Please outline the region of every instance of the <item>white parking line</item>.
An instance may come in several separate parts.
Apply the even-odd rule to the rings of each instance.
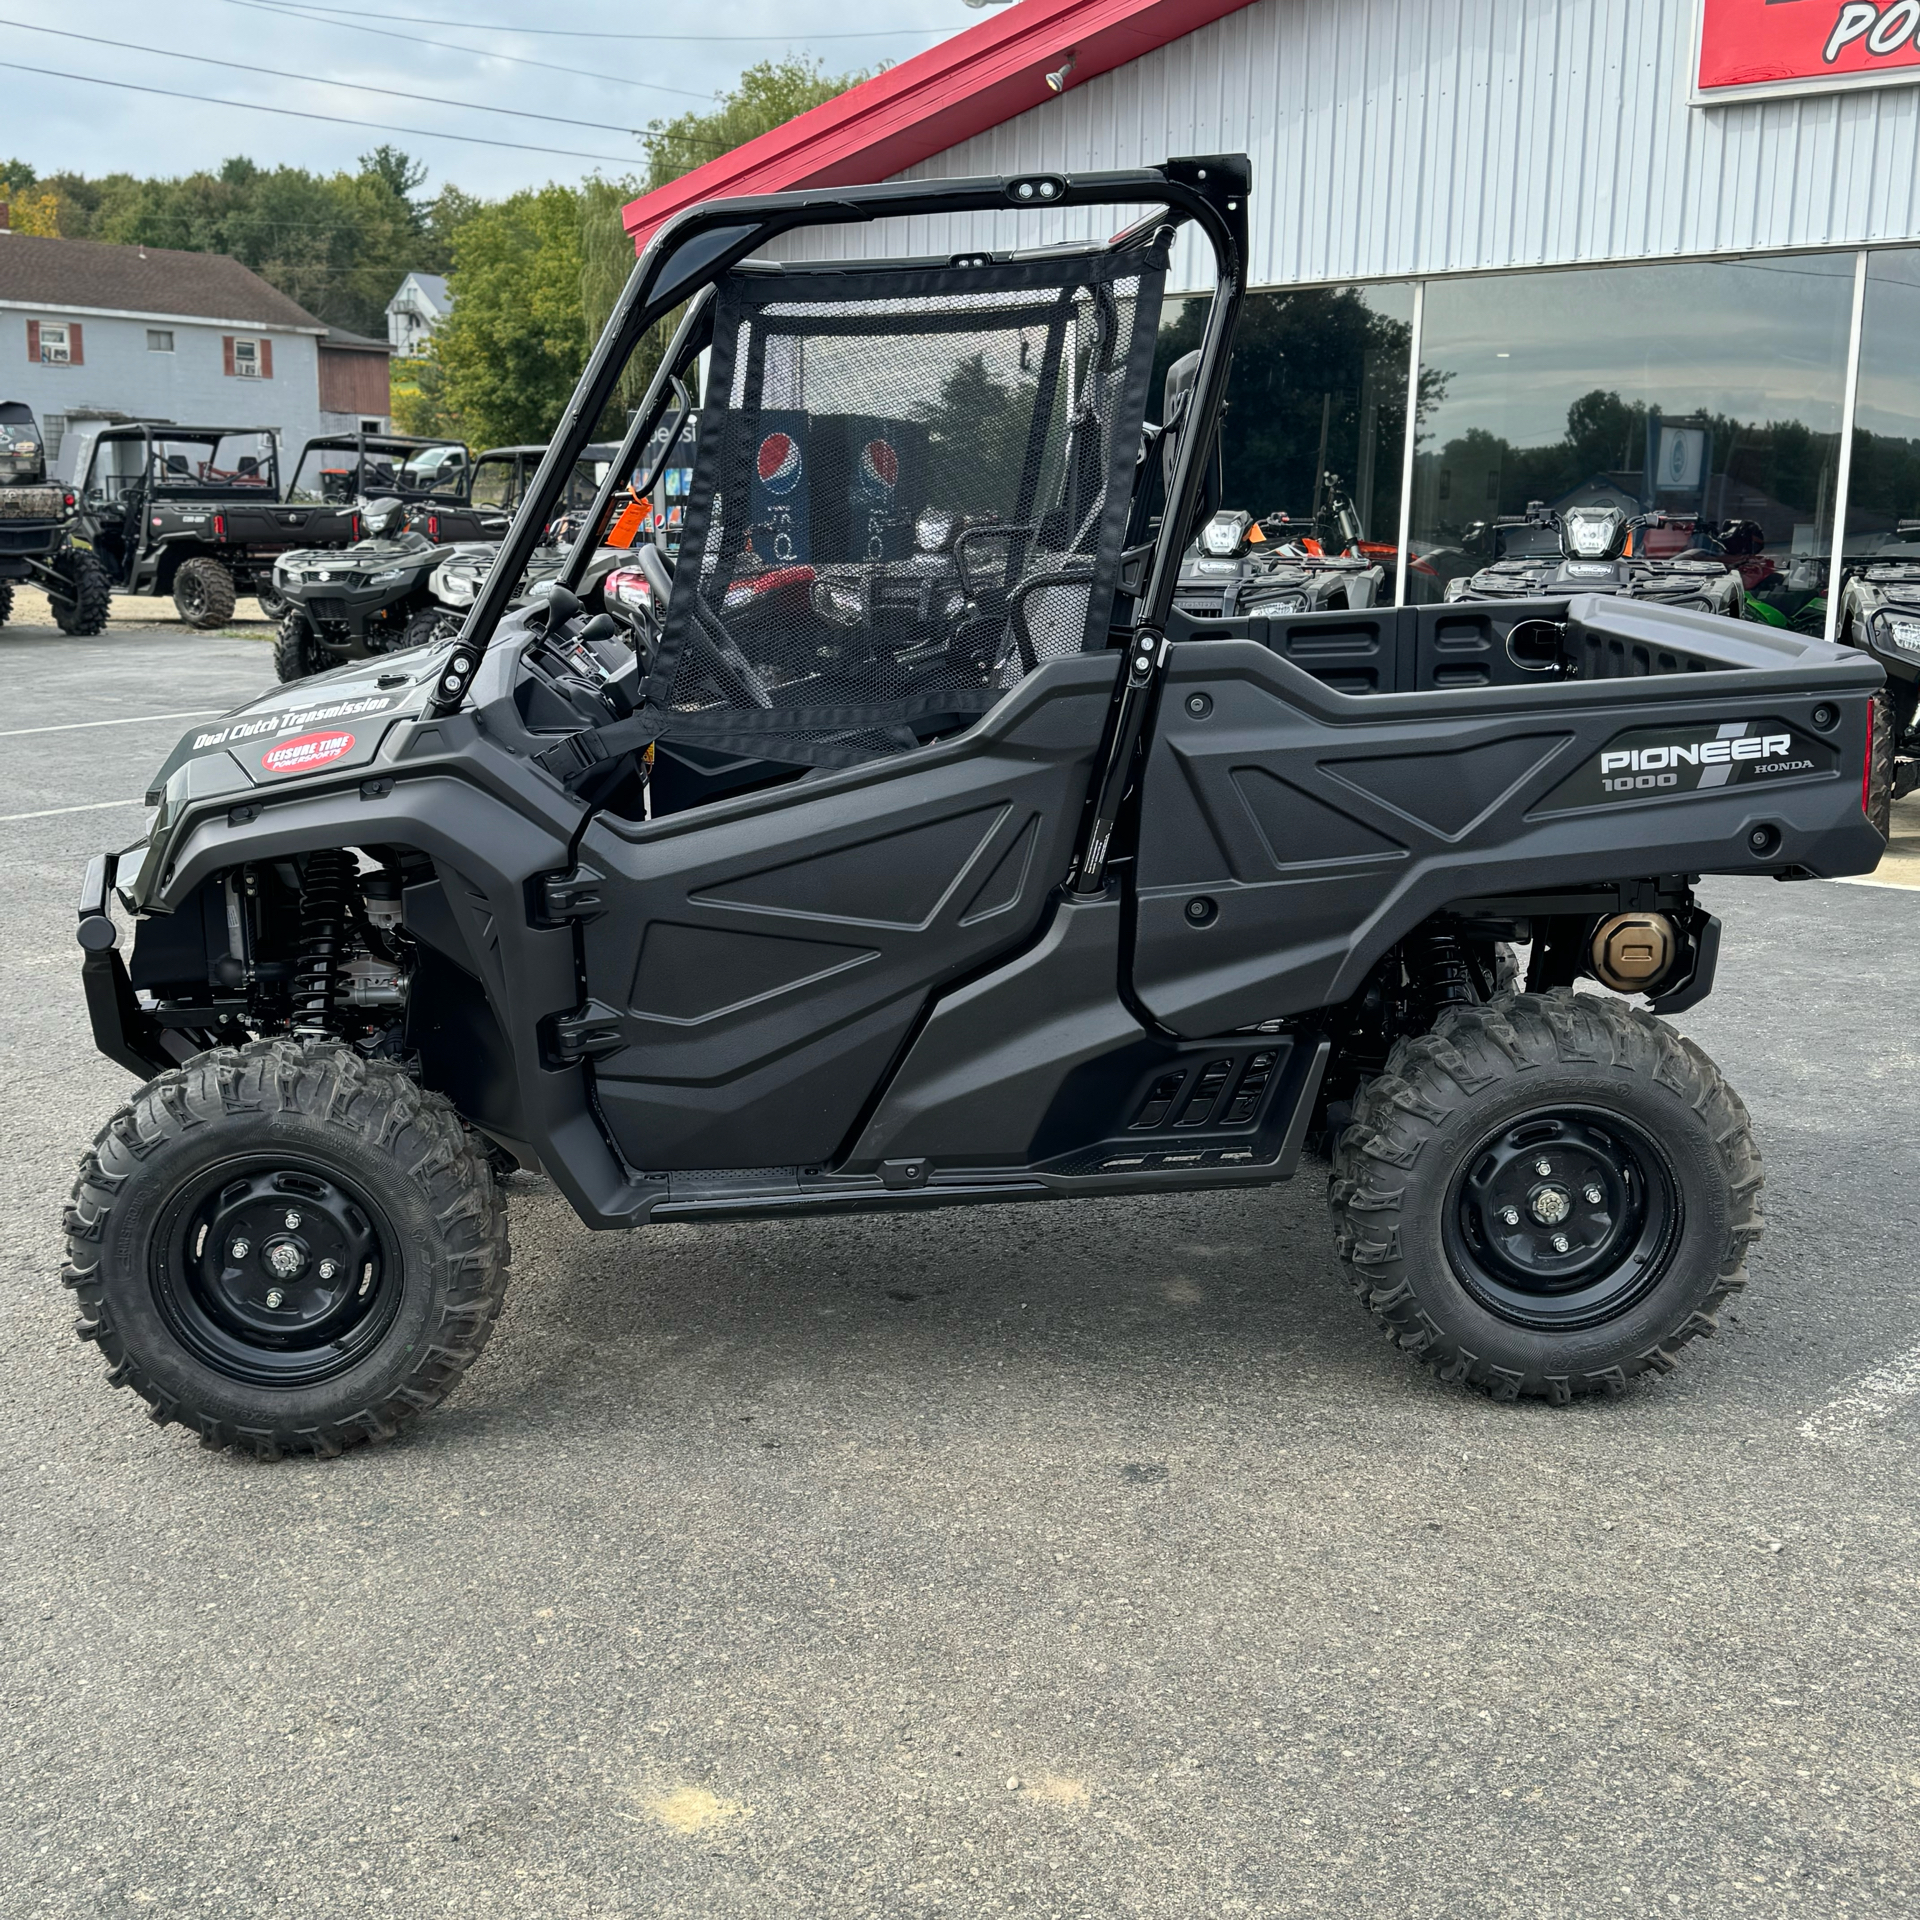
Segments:
[[[0,738],[13,737],[51,732],[130,724],[144,724],[150,722],[183,718],[213,717],[226,710],[201,709],[97,720],[85,722],[67,723],[0,731]]]
[[[132,798],[25,812],[0,817],[0,824],[62,815],[146,805],[143,799]]]
[[[1920,1345],[1851,1382],[1847,1390],[1804,1422],[1800,1431],[1809,1440],[1844,1441],[1857,1436],[1872,1424],[1884,1418],[1902,1401],[1920,1393]]]

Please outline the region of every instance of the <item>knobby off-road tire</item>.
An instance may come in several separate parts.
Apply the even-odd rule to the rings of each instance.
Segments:
[[[1864,796],[1869,820],[1884,837],[1891,837],[1891,815],[1898,728],[1890,695],[1883,687],[1871,696],[1872,736]]]
[[[310,623],[301,611],[293,609],[281,619],[275,637],[273,655],[277,677],[283,683],[291,683],[314,675],[325,670],[329,664]]]
[[[11,581],[0,582],[0,626],[4,626],[11,617],[13,609],[14,587]]]
[[[191,627],[210,630],[225,626],[233,619],[238,594],[231,573],[219,560],[203,555],[190,557],[180,563],[173,577],[172,596],[181,619]]]
[[[256,588],[255,596],[257,604],[263,617],[277,624],[284,618],[291,605],[284,594],[270,585],[263,585]]]
[[[424,610],[412,616],[403,631],[402,648],[409,649],[433,644],[444,638],[451,638],[461,630],[462,620],[458,617],[438,608]]]
[[[73,547],[59,559],[56,569],[68,586],[65,594],[49,589],[49,602],[56,625],[69,635],[90,636],[102,632],[108,623],[111,603],[111,579],[104,565],[90,552]]]
[[[1745,1108],[1701,1049],[1654,1017],[1615,1001],[1563,989],[1449,1011],[1428,1035],[1396,1045],[1382,1074],[1363,1087],[1334,1155],[1329,1194],[1338,1255],[1355,1292],[1394,1343],[1442,1375],[1505,1400],[1532,1396],[1563,1405],[1582,1393],[1620,1391],[1633,1374],[1670,1370],[1687,1341],[1716,1331],[1715,1308],[1744,1283],[1743,1259],[1763,1227],[1756,1200],[1764,1177]]]
[[[79,1298],[78,1335],[100,1346],[112,1386],[133,1388],[158,1423],[181,1422],[212,1447],[235,1447],[268,1459],[289,1452],[331,1456],[359,1441],[391,1438],[403,1422],[442,1400],[485,1346],[500,1309],[509,1265],[506,1212],[486,1160],[450,1105],[389,1063],[368,1062],[341,1043],[274,1040],[210,1052],[150,1082],[104,1128],[84,1157],[65,1217],[68,1255],[62,1278]]]

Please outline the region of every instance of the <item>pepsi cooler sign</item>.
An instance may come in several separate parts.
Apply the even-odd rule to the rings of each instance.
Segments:
[[[751,480],[749,513],[753,551],[769,564],[839,564],[892,561],[910,555],[913,517],[921,505],[927,431],[925,424],[857,415],[812,415],[800,410],[766,410],[759,417]]]

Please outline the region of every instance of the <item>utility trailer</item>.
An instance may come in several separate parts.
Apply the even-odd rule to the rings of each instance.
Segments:
[[[1174,606],[1182,554],[1197,530],[1244,282],[1248,163],[1215,155],[1132,172],[848,187],[716,204],[681,215],[650,242],[458,637],[284,688],[185,736],[154,779],[155,818],[137,860],[101,855],[81,891],[82,974],[98,1046],[146,1082],[86,1152],[68,1216],[67,1280],[114,1379],[216,1445],[325,1454],[387,1434],[447,1392],[491,1332],[507,1274],[499,1166],[543,1167],[590,1228],[1271,1185],[1327,1150],[1335,1249],[1356,1294],[1400,1349],[1492,1396],[1564,1402],[1670,1366],[1743,1279],[1762,1175],[1745,1108],[1701,1050],[1664,1022],[1711,990],[1721,931],[1694,891],[1708,872],[1798,878],[1869,871],[1882,853],[1869,729],[1882,670],[1859,651],[1618,598],[1197,619]],[[810,225],[1069,206],[1150,208],[1107,244],[852,266],[766,263],[769,242]],[[635,549],[661,622],[639,651],[577,598],[622,483],[712,353],[679,547]],[[680,328],[550,593],[517,609],[510,598],[631,352],[675,308]],[[1143,420],[1169,247],[1188,223],[1213,251],[1217,282],[1190,403],[1175,424]],[[893,583],[940,520],[946,544],[913,603],[854,583]]]

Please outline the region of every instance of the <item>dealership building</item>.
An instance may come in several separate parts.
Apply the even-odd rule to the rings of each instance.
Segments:
[[[856,182],[1135,167],[1183,154],[1246,152],[1252,160],[1250,296],[1231,383],[1224,444],[1229,504],[1307,518],[1336,478],[1389,567],[1388,591],[1430,600],[1496,516],[1599,498],[1743,528],[1775,559],[1784,612],[1820,593],[1834,555],[1872,550],[1920,508],[1920,0],[1018,0],[974,27],[626,208],[636,245],[678,208],[717,196]],[[806,231],[787,242],[795,257],[937,256],[1034,242],[1033,216],[970,215]],[[1176,249],[1160,362],[1196,340],[1209,282],[1201,247]],[[1085,209],[1053,214],[1054,237],[1094,237]]]

